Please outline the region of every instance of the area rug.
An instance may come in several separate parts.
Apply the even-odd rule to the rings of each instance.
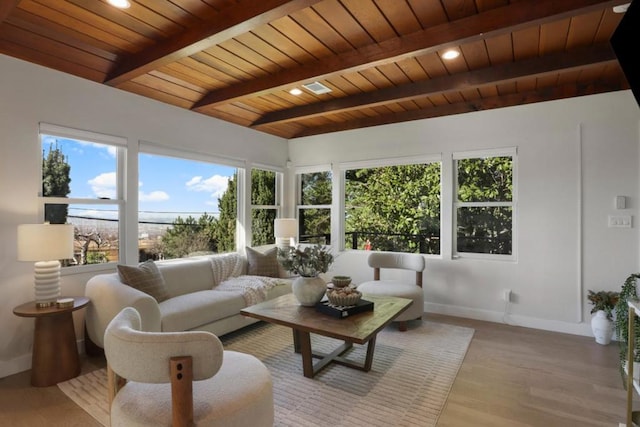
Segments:
[[[248,327],[240,333],[235,333],[222,338],[225,349],[253,354],[265,363],[274,377],[275,427],[330,426],[344,427],[435,426],[473,336],[473,329],[426,321],[419,326],[400,333],[393,325],[380,332],[377,339],[372,370],[364,372],[332,363],[311,379],[303,377],[300,355],[293,353],[292,334],[290,328],[262,323]],[[60,389],[77,404],[105,426],[109,425],[105,370],[101,369],[59,384]],[[312,335],[312,349],[319,351],[329,351],[340,343],[336,340]],[[363,360],[366,347],[355,345],[348,357],[358,360]]]

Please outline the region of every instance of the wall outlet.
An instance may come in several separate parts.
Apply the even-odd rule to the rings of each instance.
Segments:
[[[506,302],[511,302],[512,300],[512,291],[509,289],[505,289],[503,292],[503,300]]]

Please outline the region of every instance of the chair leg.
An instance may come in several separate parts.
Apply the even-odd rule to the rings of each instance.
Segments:
[[[405,321],[400,321],[398,327],[399,331],[403,332],[407,331],[407,322]]]

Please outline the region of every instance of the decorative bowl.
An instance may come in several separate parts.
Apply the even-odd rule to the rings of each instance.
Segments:
[[[337,275],[339,276],[335,276],[332,278],[332,282],[335,287],[340,288],[348,286],[351,282],[351,280],[352,280],[350,276],[343,276]]]
[[[354,288],[348,287],[343,288],[331,289],[327,291],[326,295],[331,305],[336,306],[351,306],[357,304],[361,298],[362,293]]]

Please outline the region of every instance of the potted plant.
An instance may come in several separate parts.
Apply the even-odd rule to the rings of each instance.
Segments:
[[[629,312],[627,302],[631,300],[638,300],[637,289],[637,279],[640,278],[640,273],[636,273],[628,276],[622,286],[615,309],[616,312],[615,323],[616,336],[619,344],[619,355],[621,372],[624,380],[624,369],[627,362],[628,336],[628,314]],[[635,341],[636,348],[634,350],[634,378],[640,373],[640,351],[637,350],[640,343],[640,318],[635,316],[635,330],[636,334]],[[626,388],[626,381],[623,382]]]
[[[619,293],[612,291],[601,291],[595,292],[589,289],[587,298],[593,306],[591,313],[596,315],[592,317],[591,323],[592,329],[596,342],[603,345],[608,345],[613,335],[613,317],[612,313],[619,299]]]
[[[292,282],[292,292],[301,305],[306,306],[313,306],[322,299],[326,290],[326,283],[318,274],[327,272],[334,259],[329,248],[319,244],[314,246],[281,248],[278,249],[278,260],[283,267],[294,274],[300,275]]]

